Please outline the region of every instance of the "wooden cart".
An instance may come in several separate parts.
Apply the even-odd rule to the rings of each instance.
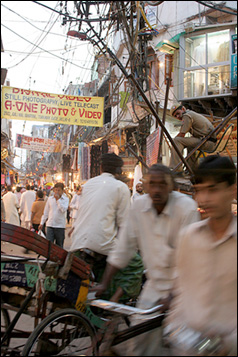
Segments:
[[[83,311],[87,297],[90,280],[90,266],[82,260],[70,253],[35,233],[20,227],[5,223],[1,224],[1,240],[10,243],[20,246],[35,252],[39,256],[36,258],[26,257],[6,254],[1,251],[1,313],[2,317],[1,322],[1,345],[2,355],[8,356],[19,355],[25,339],[31,334],[23,329],[17,330],[15,327],[22,314],[30,315],[34,320],[34,327],[48,315],[57,310],[64,308],[73,308]],[[16,314],[10,322],[10,311],[14,311]],[[11,347],[11,340],[14,339],[14,347]]]

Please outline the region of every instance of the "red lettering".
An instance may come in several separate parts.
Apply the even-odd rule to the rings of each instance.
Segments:
[[[8,110],[12,110],[12,102],[8,100],[8,101],[5,102],[5,108]]]
[[[46,109],[46,105],[41,105],[41,108],[40,113],[41,113]]]
[[[16,102],[16,106],[18,111],[21,111],[23,107],[23,102]]]
[[[80,108],[79,110],[79,113],[80,117],[84,117],[83,116],[85,112],[85,109],[83,109],[82,113]]]
[[[37,113],[38,104],[33,104],[32,107],[32,111],[33,113]]]

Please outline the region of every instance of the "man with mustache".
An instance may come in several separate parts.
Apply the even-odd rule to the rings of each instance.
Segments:
[[[228,157],[222,157],[215,155],[204,159],[195,172],[195,182],[194,186],[195,196],[199,206],[205,211],[209,218],[193,224],[183,229],[177,250],[177,269],[178,277],[176,283],[176,288],[173,292],[174,296],[168,317],[164,320],[165,327],[164,331],[171,348],[173,356],[211,356],[237,356],[237,221],[231,210],[231,206],[236,194],[236,170],[235,166]]]
[[[139,249],[146,271],[146,281],[138,300],[137,307],[144,309],[148,309],[161,303],[168,303],[176,272],[175,269],[175,253],[178,242],[177,241],[178,232],[185,226],[193,222],[198,221],[200,217],[197,211],[197,205],[191,197],[173,190],[174,186],[173,178],[171,170],[167,167],[160,164],[156,164],[151,166],[148,172],[147,191],[149,192],[139,197],[133,202],[125,224],[119,233],[119,238],[116,246],[110,254],[107,260],[107,266],[100,286],[94,289],[97,291],[96,296],[100,296],[105,291],[107,286],[115,273],[120,269],[127,266],[135,251]],[[132,340],[129,348],[128,355],[133,356],[160,356],[162,352],[161,339],[163,329],[159,328],[143,334]],[[141,322],[140,318],[136,318],[132,323],[137,324]]]

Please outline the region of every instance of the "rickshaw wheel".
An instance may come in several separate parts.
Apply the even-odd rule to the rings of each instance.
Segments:
[[[81,355],[98,356],[98,348],[96,340],[96,332],[94,327],[88,319],[88,318],[78,311],[73,309],[62,309],[51,314],[41,321],[41,322],[31,334],[25,345],[21,356],[40,356],[44,355],[51,356],[51,355],[58,356],[79,356]]]

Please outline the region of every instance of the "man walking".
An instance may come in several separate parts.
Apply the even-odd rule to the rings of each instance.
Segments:
[[[20,223],[18,211],[19,206],[18,201],[16,196],[12,191],[12,186],[8,185],[7,188],[7,192],[2,198],[5,210],[5,222],[11,224],[18,226],[20,226]]]
[[[171,348],[172,356],[196,356],[200,355],[207,356],[237,356],[237,221],[231,210],[231,205],[236,193],[236,168],[229,158],[214,155],[204,159],[195,172],[195,198],[201,208],[205,211],[209,218],[185,227],[181,232],[177,253],[177,275],[176,288],[173,292],[174,297],[172,301],[168,317],[164,320],[165,330],[165,337]]]
[[[64,184],[59,182],[60,183],[56,183],[53,190],[54,192],[53,196],[49,197],[46,203],[44,211],[39,228],[39,230],[42,230],[44,224],[47,219],[46,228],[47,226],[46,238],[50,241],[58,245],[63,248],[64,241],[65,237],[66,215],[69,203],[69,199],[64,193]]]
[[[92,254],[95,258],[93,265],[93,270],[95,277],[95,281],[99,282],[106,266],[106,259],[111,250],[115,247],[117,239],[118,232],[122,227],[129,211],[130,203],[130,192],[128,186],[121,181],[115,178],[116,175],[120,175],[122,171],[123,161],[120,157],[113,153],[108,153],[101,156],[101,175],[88,180],[83,187],[77,217],[73,226],[72,243],[70,250],[83,258],[86,252]],[[116,289],[109,292],[108,295],[113,301],[117,301],[121,298],[136,297],[140,290],[143,271],[143,266],[141,258],[136,252],[132,256],[128,266],[122,271],[118,273],[117,278]]]
[[[23,228],[30,229],[31,227],[31,211],[32,205],[36,198],[36,195],[34,191],[30,189],[32,188],[31,187],[28,183],[28,185],[26,185],[26,191],[22,194],[20,202],[20,212],[21,224]]]
[[[173,139],[175,143],[182,155],[184,149],[187,148],[188,154],[201,142],[203,138],[207,136],[214,128],[210,121],[202,115],[190,110],[185,110],[187,109],[178,102],[171,107],[170,114],[182,122],[179,134]],[[209,138],[207,142],[203,144],[201,148],[205,150],[212,151],[216,144],[217,139],[215,134]],[[176,152],[174,148],[172,148],[171,153],[170,168],[174,169],[181,160]],[[188,159],[188,163],[192,169],[194,167],[196,155],[194,154]],[[177,169],[178,174],[183,174],[182,166]],[[184,137],[188,132],[193,136],[190,137]]]
[[[174,184],[171,170],[167,167],[159,164],[155,164],[150,167],[148,173],[147,186],[148,194],[145,194],[133,202],[125,224],[119,234],[118,243],[109,256],[107,260],[107,265],[101,285],[95,288],[97,297],[101,295],[116,272],[126,266],[137,249],[140,251],[146,271],[146,281],[138,300],[137,307],[144,309],[148,309],[154,306],[168,302],[176,274],[175,265],[175,254],[178,242],[177,237],[180,230],[185,226],[199,219],[196,202],[188,196],[179,192],[173,191]],[[162,352],[162,329],[158,328],[150,332],[143,334],[131,341],[130,351],[127,354],[131,356],[160,356]],[[132,321],[133,325],[141,322],[141,316]]]
[[[33,203],[31,211],[32,211],[31,220],[31,225],[33,229],[37,232],[39,231],[39,227],[41,220],[42,215],[43,215],[46,202],[44,199],[43,191],[42,190],[38,190],[36,193],[36,201]],[[44,225],[43,226],[42,232],[45,234]]]
[[[77,217],[77,215],[79,207],[81,195],[82,189],[80,185],[76,187],[76,191],[69,205],[70,215],[72,221],[72,225],[73,225]]]

